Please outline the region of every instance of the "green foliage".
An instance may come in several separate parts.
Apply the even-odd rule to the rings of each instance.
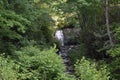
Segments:
[[[68,50],[68,56],[69,56],[72,63],[73,64],[75,64],[77,60],[81,60],[83,56],[88,56],[86,55],[87,53],[87,52],[86,48],[84,44],[79,45],[77,48],[73,49],[72,48],[69,52]]]
[[[10,52],[14,50],[16,46],[16,45],[21,38],[22,40],[22,34],[25,33],[25,32],[27,28],[27,27],[30,23],[27,19],[22,17],[22,16],[16,14],[12,11],[6,10],[0,10],[0,35],[1,33],[0,38],[1,38],[0,43],[1,47],[0,47],[2,50],[2,52]]]
[[[119,72],[120,68],[120,42],[119,44],[120,36],[120,29],[118,24],[114,24],[114,26],[116,26],[114,30],[115,33],[114,36],[116,40],[116,44],[115,44],[114,48],[108,50],[107,53],[111,56],[112,56],[113,59],[111,61],[109,65],[110,70],[111,74],[111,77],[115,80],[119,80],[120,78],[119,74],[120,74]]]
[[[27,41],[34,40],[37,44],[41,45],[52,44],[53,41],[52,36],[53,32],[51,26],[55,25],[54,24],[54,21],[52,19],[50,14],[48,10],[50,9],[44,7],[37,3],[33,3],[35,2],[32,0],[11,0],[13,1],[6,0],[2,0],[3,1],[0,1],[1,5],[0,3],[2,9],[0,11],[0,39],[1,37],[0,43],[2,51],[0,52],[3,52],[10,53],[16,49],[16,47],[18,48],[24,45],[24,44],[19,43],[24,41],[21,40],[23,40],[26,38]],[[45,1],[44,3],[41,4],[45,4]],[[25,44],[27,44],[26,42]],[[24,39],[23,38],[24,36]]]
[[[75,75],[71,75],[64,73],[60,74],[59,75],[55,80],[76,80],[74,76]]]
[[[31,23],[25,18],[22,17],[22,16],[15,14],[13,11],[9,11],[9,10],[2,10],[0,11],[0,19],[1,20],[0,23],[1,24],[0,27],[1,27],[1,29],[3,29],[3,30],[8,31],[8,36],[10,34],[9,32],[10,32],[11,29],[11,32],[15,33],[15,30],[16,30],[16,32],[19,32],[19,33],[25,33],[26,26]],[[17,38],[18,35],[20,34],[17,35],[17,33],[12,36],[13,35],[9,36],[9,37],[14,39],[14,38]],[[17,36],[14,36],[14,35],[17,35]],[[11,34],[12,34],[12,33]],[[19,39],[19,38],[18,39]]]
[[[18,80],[17,77],[18,77],[18,73],[17,69],[20,67],[17,65],[12,61],[8,59],[4,58],[1,56],[0,57],[0,80]]]
[[[102,1],[98,0],[73,0],[75,1],[71,0],[69,0],[64,3],[59,5],[61,6],[60,8],[63,12],[65,14],[63,14],[65,18],[66,23],[75,25],[81,27],[83,29],[84,27],[84,31],[86,29],[90,31],[92,29],[93,29],[94,26],[96,26],[96,22],[98,22],[98,19],[97,18],[101,15],[102,11],[102,4],[101,6]],[[69,22],[71,23],[68,23]]]
[[[3,1],[1,0],[0,3],[0,9],[1,9],[3,5]]]
[[[120,24],[114,24],[115,28],[116,27],[114,31],[115,32],[114,37],[115,35],[116,40],[120,40]]]
[[[120,74],[119,76],[120,72],[120,57],[116,57],[116,59],[114,59],[110,62],[109,67],[111,75],[110,75],[112,79],[113,80],[119,80],[120,78]]]
[[[78,80],[109,80],[110,76],[109,77],[109,72],[107,71],[106,66],[103,67],[99,69],[97,68],[97,64],[88,60],[87,60],[83,57],[80,62],[78,61],[75,66],[76,76],[77,74]]]
[[[63,62],[61,58],[61,57],[56,54],[56,50],[54,48],[50,48],[50,50],[46,50],[48,49],[41,51],[36,47],[30,46],[26,46],[28,47],[24,47],[20,50],[22,51],[16,51],[16,55],[17,54],[22,67],[21,70],[22,68],[21,75],[22,75],[21,78],[25,80],[27,79],[30,80],[70,80],[68,79],[70,78],[66,79],[67,77],[65,73],[64,75],[65,68],[64,64],[61,62]]]
[[[51,17],[50,13],[52,13],[51,10],[50,6],[48,9],[49,4],[48,7],[46,3],[47,2],[41,2],[41,4],[37,3],[34,3],[34,0],[15,0],[13,4],[11,5],[14,5],[13,10],[17,13],[23,16],[28,19],[31,23],[31,24],[27,31],[26,32],[27,39],[31,40],[35,40],[38,44],[43,45],[47,43],[48,43],[48,44],[52,42],[52,38],[53,30],[52,26],[54,26],[54,22],[52,18]]]
[[[118,46],[113,49],[111,49],[107,52],[113,57],[117,57],[118,56],[119,58],[120,54],[120,46]]]
[[[54,42],[56,44],[56,48],[58,48],[58,50],[61,46],[61,42],[59,40],[55,39]]]
[[[69,55],[74,64],[78,58],[80,60],[83,55],[86,56],[86,52],[88,57],[90,55],[95,56],[90,58],[96,58],[96,56],[100,59],[101,59],[101,55],[103,55],[102,59],[105,58],[104,55],[109,47],[106,48],[106,45],[109,43],[105,28],[104,6],[103,8],[104,2],[101,0],[46,0],[0,0],[0,51],[1,53],[5,52],[5,57],[9,53],[13,54],[14,51],[17,51],[12,56],[13,61],[14,60],[15,58],[16,62],[12,61],[12,60],[8,58],[8,59],[1,57],[0,58],[0,79],[5,80],[75,80],[73,76],[67,75],[65,72],[65,66],[61,63],[63,62],[60,56],[56,55],[56,50],[53,48],[47,49],[45,49],[49,47],[49,45],[53,44],[53,36],[55,28],[53,27],[57,25],[57,22],[59,26],[64,26],[72,25],[76,27],[76,26],[81,28],[80,39],[77,39],[78,43],[82,44],[79,49],[74,49],[69,52]],[[109,70],[110,68],[112,78],[115,79],[119,80],[120,60],[120,27],[119,29],[120,24],[119,23],[120,19],[119,15],[120,11],[119,4],[120,0],[109,0],[110,6],[109,13],[111,30],[113,30],[114,40],[115,44],[114,48],[110,49],[108,52],[109,55],[112,56],[112,60],[109,63]],[[83,58],[81,61],[76,64],[76,74],[80,80],[108,80],[109,76],[108,77],[108,73],[105,66],[99,69],[98,64],[96,67],[96,64]],[[56,20],[54,21],[52,17],[57,17],[55,16],[60,17]],[[56,42],[58,45],[59,46],[59,42]],[[43,51],[39,50],[43,48]],[[107,57],[111,59],[108,55]],[[76,35],[72,36],[75,37]],[[74,41],[73,39],[72,42]],[[28,46],[26,47],[23,46]]]

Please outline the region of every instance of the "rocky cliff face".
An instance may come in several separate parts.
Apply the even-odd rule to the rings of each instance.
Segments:
[[[63,29],[64,37],[64,43],[65,45],[78,44],[79,42],[80,32],[80,28],[65,28],[67,29]]]

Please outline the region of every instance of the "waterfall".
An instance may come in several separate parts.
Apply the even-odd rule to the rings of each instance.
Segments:
[[[72,64],[69,56],[68,56],[68,52],[71,49],[76,46],[70,44],[70,45],[65,45],[65,42],[68,42],[71,39],[69,37],[71,37],[72,36],[67,34],[67,33],[71,34],[72,31],[69,30],[69,29],[67,29],[63,31],[63,30],[56,30],[56,31],[54,35],[55,38],[56,38],[58,41],[60,41],[61,44],[61,46],[59,47],[59,53],[58,53],[62,58],[63,59],[63,64],[65,64],[66,67],[66,70],[65,71],[66,73],[68,73],[68,74],[73,74],[74,73],[74,66]],[[65,38],[67,37],[68,39]],[[65,32],[64,31],[65,31]],[[64,33],[63,33],[64,32]],[[72,33],[73,34],[73,33]],[[67,36],[66,36],[67,35]],[[66,41],[67,40],[67,41]]]
[[[60,41],[62,46],[64,46],[64,37],[63,30],[57,30],[55,33],[55,38]]]
[[[73,29],[69,28],[65,28],[67,29],[60,30],[56,30],[55,34],[54,32],[54,36],[59,42],[60,40],[61,46],[58,47],[59,52],[57,53],[62,57],[63,61],[63,64],[65,64],[66,68],[65,72],[72,75],[73,73],[74,75],[75,70],[74,69],[74,65],[72,64],[72,60],[69,54],[69,53],[71,49],[76,50],[80,49],[79,48],[79,45],[77,41],[78,37],[79,39],[81,29],[79,28],[71,28]]]

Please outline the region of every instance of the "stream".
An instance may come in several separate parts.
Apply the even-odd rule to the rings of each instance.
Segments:
[[[71,66],[71,62],[70,59],[68,55],[68,51],[72,49],[74,46],[75,45],[65,45],[64,42],[64,37],[65,39],[64,35],[63,30],[57,30],[55,33],[55,38],[60,41],[61,45],[61,46],[59,50],[59,56],[60,54],[64,62],[63,63],[65,64],[66,68],[66,73],[71,74],[75,73],[74,72],[74,68],[72,64]]]

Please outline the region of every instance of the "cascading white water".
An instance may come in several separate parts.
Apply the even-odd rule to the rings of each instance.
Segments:
[[[61,46],[60,45],[58,49],[59,49],[59,53],[58,54],[61,55],[62,58],[63,60],[63,62],[66,65],[66,70],[65,71],[66,71],[66,73],[68,73],[68,74],[73,74],[74,73],[74,68],[73,65],[71,63],[69,56],[68,56],[68,51],[69,51],[69,49],[71,49],[72,48],[72,46],[67,46],[67,45],[65,45],[65,41],[67,40],[65,38],[67,37],[65,36],[65,32],[63,33],[63,30],[56,30],[55,34],[54,34],[54,36],[58,41],[60,41],[61,44]],[[65,31],[65,30],[64,31]]]
[[[60,41],[62,46],[64,46],[64,37],[63,30],[57,30],[55,33],[55,38],[59,40]]]

